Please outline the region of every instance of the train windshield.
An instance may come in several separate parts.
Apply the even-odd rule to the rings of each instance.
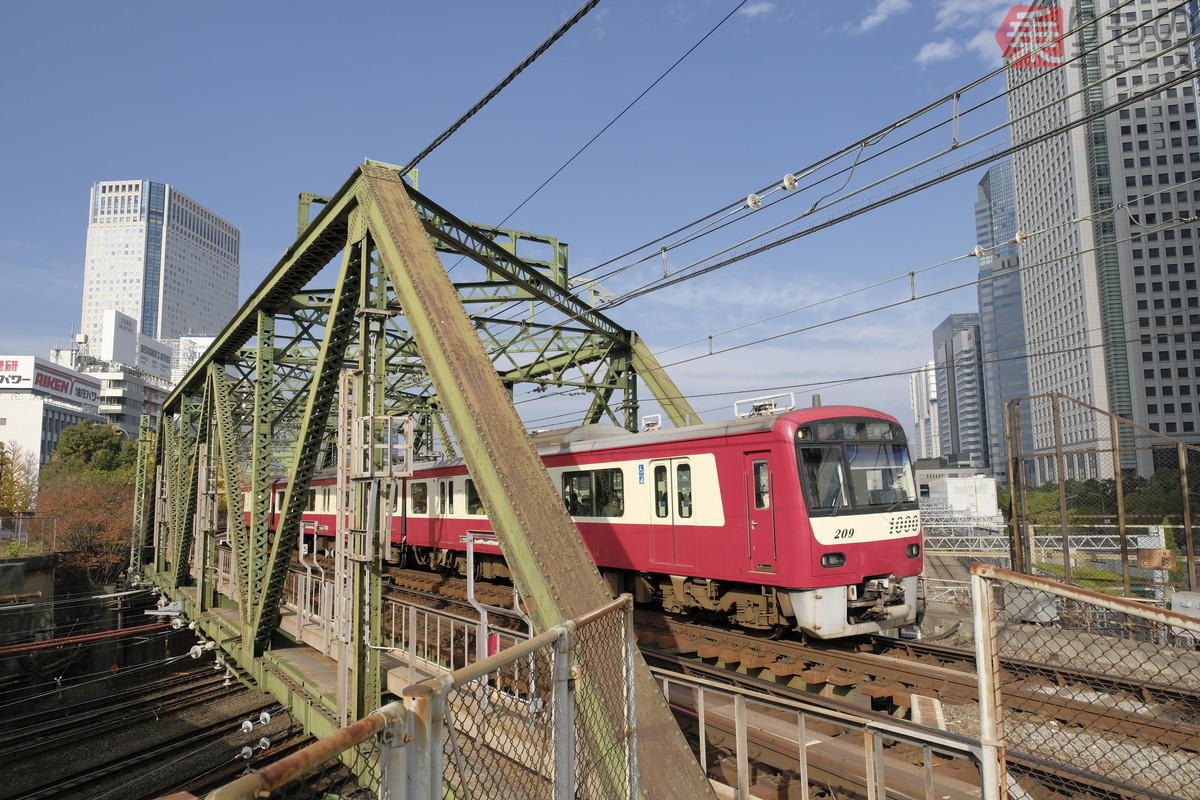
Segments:
[[[797,430],[797,455],[805,496],[810,513],[826,514],[874,512],[916,507],[917,496],[904,433],[900,426],[883,420],[853,419],[834,419],[805,424]]]

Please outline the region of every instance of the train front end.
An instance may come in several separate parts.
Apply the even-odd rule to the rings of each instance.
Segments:
[[[798,631],[821,639],[885,632],[918,622],[918,579],[924,564],[916,486],[903,428],[892,417],[863,409],[861,415],[826,417],[798,423],[794,435],[798,469],[811,535],[807,554],[812,586],[787,592]]]

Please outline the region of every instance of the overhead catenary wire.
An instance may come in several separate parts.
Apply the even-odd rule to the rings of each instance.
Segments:
[[[413,158],[400,170],[400,174],[406,174],[427,156],[443,143],[510,84],[516,77],[543,54],[598,4],[600,0],[588,0],[580,8],[489,91],[469,109]]]
[[[848,315],[729,347],[659,365],[663,370],[686,363],[716,356],[827,326],[875,313],[887,311],[906,304],[946,294],[980,284],[986,279],[979,278],[921,295],[914,295],[909,298],[864,310]],[[1157,224],[1152,231],[1142,231],[1120,240],[1039,262],[1019,265],[1016,271],[1024,271],[1059,263],[1085,253],[1096,252],[1106,247],[1138,240],[1143,234],[1199,222],[1200,217],[1180,217]],[[1035,235],[1047,234],[1058,227],[1069,225],[1106,214],[1112,215],[1128,208],[1128,201],[1103,209],[1099,209],[1085,216],[1066,221],[1042,230]],[[906,374],[914,370],[902,370],[898,372],[829,381],[811,385],[833,386],[844,385],[861,381]],[[737,395],[792,387],[785,386],[754,389],[740,389],[727,392],[692,395],[688,397],[701,397],[719,395]],[[1142,196],[1142,200],[1164,189],[1171,190],[1200,183],[1200,177],[1160,188],[1154,192]],[[1031,353],[1020,357],[1026,360],[1052,354],[1071,352],[1071,348]],[[943,261],[920,270],[924,271],[958,261],[976,254],[971,253]],[[1143,334],[1138,337],[1110,343],[1115,344],[1142,342],[1147,336],[1154,337],[1173,334]],[[892,279],[880,282],[866,288],[873,288],[894,282],[916,272],[915,270]],[[553,417],[532,419],[534,423],[560,418],[567,418],[573,415],[564,414]],[[1098,344],[1074,348],[1082,350],[1106,345]],[[1122,324],[1129,325],[1135,320],[1125,319]],[[529,400],[517,400],[518,403],[532,402],[536,397]],[[694,344],[706,339],[697,339],[689,344]],[[1013,243],[1006,242],[996,247]],[[810,384],[799,384],[805,387]]]
[[[602,305],[603,308],[610,308],[634,298],[680,282],[721,268],[761,253],[785,243],[860,215],[897,200],[915,193],[1011,154],[1024,147],[1043,141],[1051,136],[1059,134],[1084,123],[1107,112],[1099,109],[1093,116],[1078,120],[1072,125],[1065,125],[1051,131],[1040,137],[1000,151],[993,150],[992,154],[969,161],[964,165],[949,173],[944,172],[937,178],[921,182],[904,191],[894,193],[847,214],[827,220],[825,224],[804,229],[803,231],[782,237],[771,243],[705,268],[671,280],[659,279],[625,293]],[[1045,109],[1062,102],[1063,98],[1057,99],[1031,111],[1021,117],[1010,119],[1004,124],[964,141],[958,142],[955,147],[924,159],[889,176],[859,189],[841,198],[837,202],[843,201],[870,188],[883,184],[917,167],[935,160],[964,145],[996,133],[1015,122],[1042,113]],[[1138,102],[1141,97],[1161,91],[1182,81],[1184,77],[1179,77],[1168,83],[1156,86],[1154,92],[1146,91],[1123,102],[1107,107],[1107,111],[1111,111]],[[941,100],[907,116],[883,131],[892,130],[918,117],[930,109],[942,104],[948,99],[966,90],[963,88]],[[812,208],[800,217],[781,224],[741,243],[719,252],[725,252],[773,232],[812,213]],[[847,147],[834,156],[828,157],[826,161],[853,151],[858,147],[880,136],[880,131],[870,137],[866,137],[855,144]],[[1094,52],[1105,43],[1100,43],[1074,57],[1077,59]],[[629,265],[596,278],[603,280],[634,265]],[[1005,69],[1001,68],[967,86],[974,86]],[[1149,22],[1152,22],[1179,8],[1177,6],[1160,13]],[[1177,43],[1171,49],[1182,46],[1193,41],[1195,36],[1183,42]],[[657,256],[659,252],[654,252],[635,264]],[[1101,83],[1100,82],[1081,88],[1079,92],[1085,91]],[[695,263],[701,263],[716,256],[709,256]],[[1132,3],[1126,3],[1112,10],[1115,11]],[[1116,74],[1107,76],[1104,80],[1111,80]],[[732,204],[721,210],[732,208],[737,204]],[[1013,90],[1009,90],[997,96],[1003,96]],[[588,274],[592,270],[587,270],[579,275]],[[1120,73],[1133,69],[1132,65]],[[1073,30],[1081,30],[1083,25]],[[1108,42],[1116,41],[1117,36]],[[655,241],[656,245],[661,239]],[[1073,96],[1077,92],[1067,96]]]

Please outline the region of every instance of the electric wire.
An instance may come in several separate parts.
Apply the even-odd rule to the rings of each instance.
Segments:
[[[1085,118],[1072,125],[1064,126],[1050,132],[1039,139],[1035,139],[1010,148],[1006,151],[994,151],[987,157],[970,160],[956,171],[948,174],[944,173],[937,179],[917,184],[906,192],[898,193],[885,197],[886,202],[877,201],[859,209],[854,213],[830,220],[826,224],[806,229],[801,232],[777,240],[768,246],[764,246],[743,254],[739,257],[732,258],[709,267],[670,281],[656,281],[625,293],[599,307],[609,308],[619,305],[631,299],[674,284],[715,270],[760,253],[779,245],[824,228],[866,212],[929,187],[976,168],[1009,155],[1021,147],[1028,146],[1087,122],[1092,118]],[[874,187],[892,180],[909,171],[943,156],[957,148],[969,143],[994,134],[1018,121],[1032,117],[1042,113],[1047,109],[1062,102],[1066,98],[1058,98],[1019,117],[1009,119],[1004,125],[997,126],[968,140],[956,143],[955,147],[925,159],[907,167],[892,175],[861,188],[838,200],[839,202]],[[1184,80],[1187,73],[1183,73],[1182,76],[1166,84],[1155,85],[1154,93],[1147,91],[1130,98],[1122,103],[1110,106],[1095,112],[1095,117],[1139,101],[1145,95],[1159,92]],[[718,253],[707,257],[684,269],[689,269],[709,259],[754,240],[795,222],[811,213],[816,208],[815,204],[801,216],[777,226]],[[958,96],[963,90],[958,91],[916,113],[893,125],[892,129],[923,114],[929,109],[943,103],[948,99]],[[1069,97],[1092,88],[1134,68],[1138,65],[1133,64],[1117,73],[1111,74],[1093,84],[1084,87],[1077,92],[1067,95]],[[1127,35],[1130,31],[1123,31],[1107,42],[1102,42],[1074,57],[1075,59],[1082,58],[1094,52],[1104,45],[1116,41],[1119,37]],[[860,147],[865,143],[871,141],[871,136],[843,149],[839,155],[853,151],[856,147]],[[1151,20],[1145,21],[1152,23],[1177,10],[1178,6],[1165,10]],[[1188,43],[1195,40],[1195,36],[1183,41],[1177,42],[1168,50],[1162,51],[1165,53],[1178,47],[1184,47]],[[973,86],[1002,71],[1003,67],[968,86]],[[602,276],[597,280],[603,280],[629,267],[625,267]],[[658,253],[651,253],[636,264],[658,255]],[[800,195],[794,193],[785,196],[783,200]],[[997,98],[993,98],[980,104],[977,108]],[[1014,90],[1010,89],[998,96],[1005,95]],[[591,269],[579,274],[580,276],[591,272]],[[872,135],[878,140],[880,133]],[[1084,24],[1075,29],[1077,31],[1082,29]],[[946,121],[935,127],[948,124]],[[726,209],[734,207],[730,205],[725,207]],[[890,129],[884,129],[885,132]]]
[[[488,92],[469,109],[413,158],[400,171],[400,175],[405,175],[421,161],[449,138],[472,117],[492,100],[522,72],[543,54],[598,4],[600,0],[588,0],[579,9]]]
[[[886,311],[916,301],[938,296],[976,285],[991,279],[978,278],[973,280],[920,295],[915,294],[909,298],[864,310],[801,328],[779,333],[750,342],[740,344],[660,365],[663,370],[686,363],[731,352],[800,333],[808,332],[812,330],[874,313]],[[1139,240],[1142,236],[1151,231],[1140,231],[1125,238],[1040,262],[1029,264],[1019,264],[1016,271],[1024,271],[1047,266],[1071,259],[1083,254],[1096,252],[1107,247]],[[1040,231],[1038,235],[1050,232],[1058,227],[1075,224],[1086,219],[1095,218],[1103,214],[1111,215],[1127,208],[1129,200],[1106,209],[1101,209],[1083,217],[1070,220]],[[1154,230],[1157,231],[1198,222],[1200,217],[1181,216],[1157,225]],[[878,376],[868,376],[861,378],[839,379],[832,385],[844,385],[859,381],[904,374],[908,371],[900,371],[895,373],[884,373]],[[1159,193],[1164,189],[1171,190],[1197,183],[1200,179],[1193,179],[1177,184],[1161,187],[1154,192],[1143,195],[1141,200]],[[1171,335],[1173,334],[1145,334],[1136,339],[1129,339],[1118,342],[1108,342],[1109,345],[1141,341],[1147,336]],[[743,394],[761,391],[769,391],[773,389],[740,389],[719,394]],[[922,269],[921,271],[935,268],[975,254],[970,253]],[[915,271],[884,281],[867,288],[872,288],[894,282],[916,272]],[[531,419],[532,423],[573,416],[569,414],[562,414],[552,417]],[[1078,348],[1082,350],[1106,345],[1105,344],[1091,345]],[[1025,359],[1040,357],[1038,353],[1025,355]],[[1129,325],[1134,323],[1134,319],[1125,319],[1122,324]],[[517,403],[531,402],[541,397],[528,400],[516,400]],[[989,249],[1014,243],[1006,242]],[[688,397],[702,397],[710,395],[699,394]],[[551,396],[561,396],[566,393],[555,393]],[[790,313],[803,309],[796,309],[783,315]],[[691,344],[704,340],[694,340]],[[826,300],[812,305],[830,301]],[[1053,352],[1069,352],[1065,350]]]

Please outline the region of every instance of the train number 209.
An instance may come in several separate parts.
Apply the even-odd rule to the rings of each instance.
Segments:
[[[846,529],[837,529],[834,535],[834,539],[849,539],[853,537],[856,529],[850,528]]]

